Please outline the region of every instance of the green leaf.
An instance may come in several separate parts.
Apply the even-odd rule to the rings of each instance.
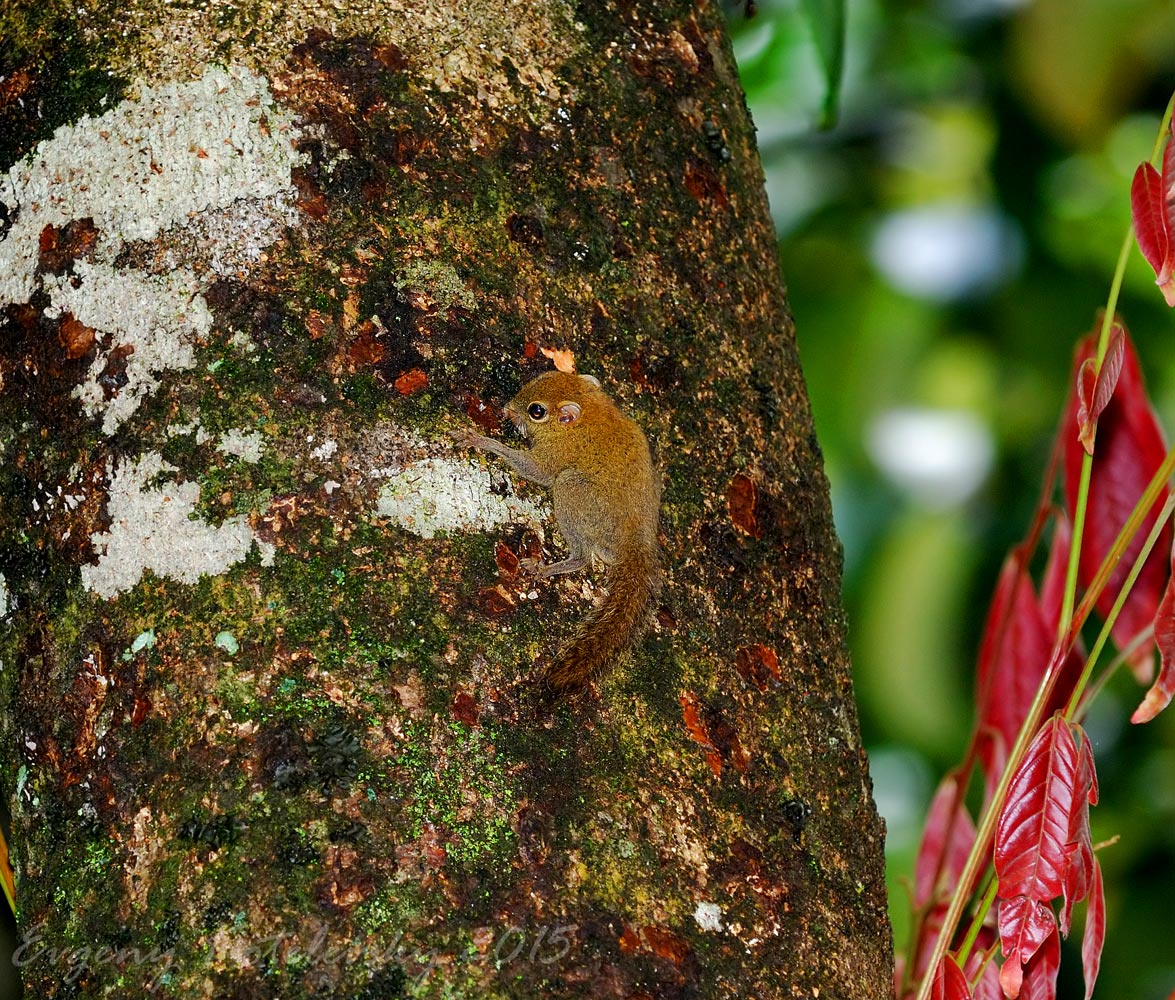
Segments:
[[[845,41],[845,0],[801,0],[801,7],[816,46],[825,78],[825,96],[822,109],[820,127],[826,129],[833,127],[836,122],[838,101],[843,69]]]

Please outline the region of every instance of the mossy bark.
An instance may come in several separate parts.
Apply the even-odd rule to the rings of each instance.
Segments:
[[[468,2],[350,10],[263,2],[220,8],[92,3],[81,12],[53,0],[0,19],[13,58],[0,99],[9,129],[0,241],[27,241],[27,271],[0,285],[3,464],[3,776],[13,815],[25,988],[36,997],[700,997],[888,997],[892,958],[883,879],[883,839],[857,729],[839,596],[840,555],[780,277],[753,134],[716,6]],[[491,429],[498,405],[548,364],[542,348],[568,349],[647,430],[665,475],[666,590],[648,638],[584,700],[544,711],[528,680],[591,605],[585,579],[534,582],[517,571],[550,523],[515,521],[540,492],[507,503],[508,478],[453,448],[447,432],[471,419]],[[16,181],[21,155],[48,179]]]

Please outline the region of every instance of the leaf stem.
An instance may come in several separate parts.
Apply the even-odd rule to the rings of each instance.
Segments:
[[[958,963],[961,969],[966,961],[982,927],[998,891],[999,880],[994,875],[989,879],[987,888],[980,901],[967,933],[958,950],[957,955]]]
[[[1175,492],[1167,499],[1119,591],[1114,603],[1103,624],[1102,628],[1088,657],[1064,711],[1065,719],[1073,719],[1094,666],[1110,636],[1114,624],[1132,589],[1139,574],[1175,508]]]
[[[1067,629],[1074,605],[1077,586],[1078,571],[1092,468],[1092,448],[1084,455],[1073,516],[1073,527],[1069,560],[1061,610],[1058,620],[1058,640]],[[1134,231],[1132,223],[1128,228],[1119,253],[1100,327],[1096,359],[1096,369],[1099,375],[1107,348],[1130,250],[1134,242]],[[1175,100],[1174,94],[1166,106],[1149,161],[1157,167],[1170,128]],[[1062,428],[1062,433],[1071,432],[1072,428]]]
[[[988,862],[988,856],[997,821],[1016,771],[1041,722],[1044,711],[1066,658],[1122,555],[1175,469],[1175,447],[1166,456],[1141,496],[1090,583],[1088,590],[1074,611],[1068,628],[1054,646],[1044,675],[1011,749],[993,796],[984,814],[941,927],[916,999],[929,1000],[936,970],[948,949],[973,886]]]

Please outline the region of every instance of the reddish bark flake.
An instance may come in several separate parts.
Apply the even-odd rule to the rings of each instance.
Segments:
[[[513,596],[500,584],[493,587],[486,587],[479,589],[476,595],[476,602],[484,614],[496,617],[513,610],[516,606]]]
[[[451,702],[451,713],[453,718],[471,727],[476,726],[479,718],[479,710],[476,700],[468,692],[458,691]]]
[[[1175,691],[1175,573],[1168,581],[1154,621],[1154,638],[1160,654],[1160,668],[1158,676],[1131,717],[1131,723],[1138,724],[1149,722],[1168,706]],[[1175,565],[1175,554],[1173,554],[1173,565]]]
[[[324,220],[328,214],[329,210],[325,196],[305,170],[301,168],[296,168],[291,173],[291,179],[298,194],[297,202],[300,209],[315,220]]]
[[[778,684],[781,680],[781,670],[777,654],[770,648],[761,644],[756,644],[751,646],[740,648],[736,655],[736,670],[746,682],[753,685],[761,692],[765,692],[770,684]]]
[[[140,694],[136,694],[133,701],[131,721],[134,728],[138,728],[147,718],[152,708],[152,702],[146,695]]]
[[[668,960],[679,966],[688,959],[691,949],[685,940],[667,929],[652,924],[641,929],[640,935],[649,952],[658,957]]]
[[[727,208],[729,201],[725,188],[720,177],[713,167],[703,161],[692,157],[686,162],[683,179],[685,188],[696,201],[710,201],[720,208]]]
[[[70,313],[65,313],[62,317],[58,332],[58,342],[69,359],[76,359],[85,355],[93,345],[95,340],[95,330],[80,321]]]
[[[90,256],[95,248],[99,233],[91,217],[72,220],[60,228],[50,224],[45,226],[40,233],[38,248],[38,271],[43,273],[64,274],[76,259]]]
[[[372,873],[366,870],[355,850],[347,846],[331,845],[327,850],[325,861],[326,875],[318,884],[315,894],[317,901],[327,909],[337,912],[345,912],[371,895],[375,887],[375,880]]]
[[[1161,429],[1148,398],[1136,354],[1127,331],[1123,330],[1123,362],[1118,384],[1099,419],[1079,567],[1079,582],[1088,587],[1132,510],[1165,457],[1166,447]],[[1171,545],[1171,527],[1165,525],[1153,552],[1145,563],[1113,626],[1114,643],[1121,649],[1128,647],[1135,637],[1151,628],[1169,575],[1166,555]],[[1097,611],[1106,618],[1168,494],[1165,486],[1110,576],[1096,603]],[[1066,508],[1074,510],[1085,452],[1075,435],[1063,432]],[[1153,642],[1141,644],[1129,659],[1136,676],[1149,683],[1153,666]],[[1096,335],[1089,335],[1079,343],[1074,360],[1074,374],[1096,348]],[[1070,393],[1066,428],[1076,423],[1076,393]]]
[[[618,940],[618,945],[622,954],[635,954],[641,947],[641,940],[639,934],[636,929],[631,927],[626,924]]]
[[[623,954],[643,954],[652,955],[669,961],[676,965],[682,965],[692,955],[692,950],[687,942],[680,936],[666,928],[655,925],[647,925],[638,929],[625,924],[617,943]]]
[[[321,338],[326,331],[330,319],[324,314],[316,310],[311,310],[306,317],[305,323],[310,340],[316,340]]]
[[[384,344],[378,340],[379,332],[375,324],[369,320],[359,325],[356,336],[351,342],[347,350],[347,358],[354,367],[365,367],[377,364],[385,358],[386,350]]]
[[[497,409],[481,400],[478,396],[472,394],[466,398],[465,413],[471,420],[484,430],[492,432],[500,428],[501,422]]]
[[[721,758],[712,744],[708,730],[702,716],[702,706],[700,700],[692,692],[688,692],[679,699],[683,709],[683,717],[687,730],[694,741],[702,746],[705,750],[705,758],[715,776],[720,776],[722,768]]]
[[[506,580],[511,580],[517,576],[520,566],[520,560],[517,554],[507,545],[501,541],[497,541],[495,548],[495,560],[500,576]]]
[[[763,533],[762,526],[756,512],[758,493],[756,485],[750,477],[742,473],[738,473],[731,480],[727,490],[727,503],[729,515],[734,525],[756,539],[761,538]]]
[[[428,383],[428,376],[421,368],[413,368],[399,375],[394,382],[395,389],[403,396],[408,396],[424,388]]]
[[[721,776],[723,763],[728,763],[741,773],[745,773],[749,763],[749,754],[742,746],[735,729],[717,712],[706,707],[694,693],[688,692],[679,699],[683,709],[683,717],[687,730],[695,741],[704,748],[706,762],[716,776]]]
[[[1124,352],[1124,330],[1120,323],[1114,323],[1109,344],[1100,369],[1096,365],[1096,357],[1087,357],[1080,367],[1076,386],[1078,437],[1085,451],[1092,456],[1094,452],[1096,422],[1112,396],[1121,372]]]

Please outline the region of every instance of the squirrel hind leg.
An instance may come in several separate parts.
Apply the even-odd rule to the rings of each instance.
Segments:
[[[520,560],[520,564],[523,568],[537,577],[541,578],[570,573],[577,572],[585,568],[587,564],[583,559],[569,558],[555,563],[545,564],[538,559],[526,559]]]

